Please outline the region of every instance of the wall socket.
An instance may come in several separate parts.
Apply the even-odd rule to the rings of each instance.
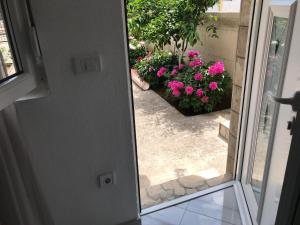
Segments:
[[[107,187],[112,185],[115,184],[115,176],[113,172],[107,172],[109,173],[102,174],[98,176],[98,184],[100,188],[103,188],[107,186]]]

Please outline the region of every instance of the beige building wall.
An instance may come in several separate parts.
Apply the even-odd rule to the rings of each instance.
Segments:
[[[199,32],[201,40],[191,49],[198,49],[200,50],[204,60],[207,62],[210,61],[223,60],[225,65],[226,70],[228,71],[231,77],[233,77],[235,70],[236,53],[238,36],[240,13],[227,13],[221,12],[223,13],[214,13],[212,14],[218,16],[218,21],[216,22],[218,38],[214,38],[210,37],[208,33],[205,31],[206,27],[204,26],[199,26]]]

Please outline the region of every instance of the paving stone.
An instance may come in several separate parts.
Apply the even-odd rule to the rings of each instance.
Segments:
[[[232,180],[232,174],[227,174],[214,178],[210,179],[206,181],[209,186],[211,187],[222,184],[223,183],[227,182],[231,180]]]
[[[174,193],[173,195],[173,190],[166,190],[168,191],[163,190],[160,194],[160,198],[163,200],[168,200],[173,199]]]
[[[202,191],[207,189],[208,187],[209,189],[209,186],[206,182],[205,184],[197,187],[197,191]]]
[[[146,208],[157,204],[161,202],[160,199],[156,201],[148,197],[150,196],[147,195],[147,191],[143,188],[141,189],[140,190],[140,195],[142,208]]]
[[[197,192],[197,189],[193,188],[188,188],[187,187],[186,192],[187,195],[192,194]]]
[[[147,188],[147,191],[148,195],[151,199],[156,200],[154,201],[160,200],[161,196],[161,193],[164,192],[163,188],[159,185],[155,185],[157,186],[152,186]]]
[[[163,184],[162,185],[164,189],[169,190],[173,190],[175,196],[180,196],[185,195],[185,189],[176,181],[178,180],[173,180],[168,182],[167,182]]]
[[[205,180],[201,177],[194,175],[190,175],[192,176],[187,176],[179,178],[178,180],[181,185],[186,188],[195,188],[204,184],[205,184]]]

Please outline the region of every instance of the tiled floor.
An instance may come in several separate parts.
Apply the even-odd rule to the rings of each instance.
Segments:
[[[142,216],[142,225],[242,225],[241,219],[236,199],[233,188],[232,187],[204,196],[198,198],[178,205],[155,212],[144,216]]]

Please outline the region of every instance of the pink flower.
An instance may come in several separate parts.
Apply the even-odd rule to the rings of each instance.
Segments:
[[[189,67],[193,68],[194,67],[199,66],[203,66],[203,64],[202,60],[198,58],[199,59],[195,59],[195,60],[190,62],[189,65]]]
[[[151,72],[155,69],[151,66],[152,67],[149,67],[148,71]]]
[[[200,52],[196,50],[192,50],[188,52],[188,57],[191,58],[197,57],[200,53]]]
[[[139,62],[144,58],[141,56],[139,56],[137,59],[138,63]]]
[[[183,64],[179,64],[178,69],[181,70],[186,66]]]
[[[224,68],[224,63],[221,61],[217,61],[215,64],[211,65],[208,69],[208,73],[213,76],[214,75],[218,74],[223,73],[225,69]]]
[[[194,75],[194,79],[199,81],[200,80],[202,79],[203,75],[201,73],[197,73]]]
[[[171,90],[183,88],[184,87],[184,83],[176,80],[168,82],[168,86]]]
[[[171,73],[172,76],[173,74],[173,76],[177,73],[177,69],[173,69]]]
[[[211,90],[216,90],[218,87],[218,83],[216,82],[210,82],[209,87]]]
[[[158,78],[159,77],[162,77],[165,73],[167,70],[165,67],[161,67],[157,73]]]
[[[191,95],[192,94],[194,90],[192,86],[187,86],[185,89],[185,91],[187,95]]]
[[[175,97],[179,97],[181,93],[180,93],[179,89],[174,89],[173,88],[172,93]]]
[[[203,96],[203,92],[202,88],[198,88],[200,89],[197,89],[196,94],[198,97],[202,97]]]
[[[207,96],[203,96],[201,99],[202,102],[204,103],[208,103],[209,99],[209,97]]]

